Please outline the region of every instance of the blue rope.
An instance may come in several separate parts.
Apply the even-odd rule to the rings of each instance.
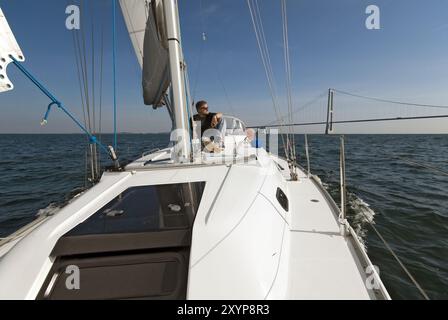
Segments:
[[[113,113],[114,121],[114,149],[117,150],[117,109],[116,82],[116,0],[112,0],[113,4],[113,58],[113,101],[114,109]]]
[[[52,102],[48,105],[47,110],[41,123],[41,125],[43,125],[47,124],[49,115],[51,110],[51,108],[53,105],[57,105],[54,101]]]
[[[109,154],[108,148],[97,140],[97,138],[93,135],[75,118],[54,95],[47,90],[33,75],[29,72],[11,55],[10,56],[14,65],[29,79],[52,101],[48,106],[48,107],[43,120],[43,123],[46,123],[52,106],[55,105],[63,111],[83,132],[87,134],[91,143],[96,144],[108,154]]]

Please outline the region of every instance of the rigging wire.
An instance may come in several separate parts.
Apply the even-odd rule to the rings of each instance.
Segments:
[[[306,109],[307,108],[313,105],[322,98],[327,96],[327,91],[325,91],[325,92],[317,96],[292,112],[295,114]],[[276,123],[276,120],[273,121],[267,124],[268,126]],[[281,117],[283,118],[282,119],[288,118],[289,115],[285,115]]]
[[[112,0],[113,6],[113,21],[112,25],[113,37],[113,106],[114,104],[113,113],[113,118],[114,124],[113,122],[114,130],[114,140],[113,144],[114,146],[114,150],[117,151],[117,105],[116,84],[116,0]]]
[[[201,71],[202,59],[205,45],[205,41],[203,39],[201,42],[200,50],[198,58],[198,60],[195,71],[195,79],[193,89],[193,93],[192,98],[193,98],[192,102],[193,104],[196,100],[196,95],[199,78],[200,72]]]
[[[264,29],[264,26],[262,22],[262,18],[261,13],[258,2],[257,0],[253,0],[255,5],[256,13],[256,17],[257,17],[256,21],[258,22],[259,29],[261,33],[260,34],[261,39],[264,46],[266,58],[267,58],[267,65],[268,67],[271,80],[274,94],[276,98],[277,104],[278,102],[278,98],[276,90],[274,73],[272,68],[272,64],[270,54],[268,47]]]
[[[85,160],[84,177],[84,188],[87,189],[88,183],[88,152],[87,148],[88,148],[86,145],[85,152]]]
[[[94,21],[94,11],[93,2],[90,2],[89,18],[87,18],[86,8],[86,4],[83,0],[79,0],[79,5],[83,15],[82,19],[83,25],[89,20],[90,30],[83,28],[82,33],[78,30],[73,30],[72,36],[76,66],[77,77],[84,119],[84,126],[91,135],[96,135],[98,131],[102,133],[102,111],[103,71],[104,41],[104,32],[101,27],[101,35],[100,76],[100,84],[99,91],[100,107],[99,122],[97,125],[97,93],[98,89],[96,83],[97,78],[96,57],[96,31]],[[90,142],[91,146],[90,150],[91,154],[90,159],[92,163],[91,167],[95,171],[92,177],[95,179],[99,176],[101,169],[101,158],[95,143]],[[90,34],[90,41],[87,41],[86,32]],[[91,56],[87,58],[87,50],[89,50]],[[99,141],[101,141],[101,137],[98,135]]]
[[[270,91],[271,97],[273,104],[275,114],[278,122],[283,123],[279,110],[278,104],[278,100],[276,92],[274,79],[269,51],[267,46],[266,39],[264,32],[264,28],[262,22],[257,0],[247,0],[248,5],[251,17],[252,23],[258,46],[260,55],[264,69]],[[285,152],[288,148],[288,147],[282,134],[281,135],[282,142]],[[288,151],[286,153],[287,159],[289,156]]]
[[[430,298],[422,287],[409,270],[395,252],[386,240],[381,233],[375,226],[372,220],[366,214],[363,210],[358,211],[365,217],[366,221],[369,225],[372,228],[386,248],[408,277],[420,293],[426,300],[430,300]]]
[[[253,25],[260,53],[265,71],[273,102],[276,113],[277,113],[277,99],[276,94],[274,88],[274,83],[272,77],[272,70],[270,66],[270,57],[269,52],[265,51],[266,45],[264,39],[262,31],[263,29],[261,24],[261,31],[258,22],[258,16],[252,6],[251,1],[255,0],[247,0],[247,1],[251,15]]]
[[[93,5],[93,1],[91,1],[90,4],[91,33],[91,68],[92,76],[91,74],[92,86],[92,133],[96,136],[96,114],[95,83],[96,78],[95,75],[95,66],[96,62],[95,55],[95,29],[93,17],[94,15]],[[98,155],[97,150],[95,145],[91,145],[91,154],[92,170],[93,172],[92,177],[92,181],[95,181],[99,176],[100,169],[98,159]]]
[[[412,120],[431,119],[435,119],[448,118],[448,114],[444,115],[425,116],[405,117],[398,117],[384,118],[364,119],[346,120],[334,121],[331,123],[336,124],[361,123],[375,122],[392,121]],[[325,121],[318,121],[314,122],[308,122],[284,124],[265,125],[257,126],[251,126],[251,128],[271,128],[275,127],[298,126],[321,125],[325,125],[328,123]]]
[[[368,217],[366,213],[362,210],[358,211],[364,216],[366,223],[372,228],[386,248],[409,278],[413,284],[417,289],[420,293],[426,300],[430,300],[428,295],[409,270],[395,252],[386,240],[381,233],[375,226],[372,219]],[[423,166],[430,169],[434,169],[440,172],[440,169],[429,166]],[[397,159],[406,161],[406,159],[399,158]],[[390,159],[395,160],[394,158],[390,157]],[[418,163],[414,164],[422,165]]]
[[[294,122],[293,121],[293,117],[292,86],[292,80],[290,59],[289,50],[288,22],[287,18],[286,5],[286,0],[281,1],[282,20],[283,32],[284,54],[284,58],[286,81],[287,103],[288,109],[288,118],[290,123]],[[290,157],[294,162],[296,159],[296,153],[295,138],[293,132],[293,126],[288,126],[290,137],[288,143],[292,145],[290,147],[289,145]],[[295,177],[297,177],[296,168],[293,164],[290,168],[292,172]]]
[[[196,100],[197,87],[198,87],[200,75],[205,54],[206,54],[207,44],[209,41],[207,30],[207,26],[205,17],[203,4],[203,0],[200,0],[200,8],[199,10],[202,34],[201,35],[202,38],[195,70],[195,76],[193,90],[193,95],[189,97],[193,105]],[[232,116],[236,116],[234,106],[231,100],[225,85],[222,79],[220,71],[217,64],[213,62],[213,69],[219,84],[221,87],[229,109]]]
[[[287,20],[286,5],[286,0],[281,0],[282,21],[283,33],[284,55],[284,60],[285,70],[286,82],[285,80],[286,85],[287,99],[288,112],[289,122],[293,122],[292,117],[292,96],[291,81],[292,83],[291,74],[291,70],[289,52],[288,28],[287,24],[288,24]]]
[[[333,124],[365,123],[372,122],[394,121],[405,120],[414,120],[433,119],[437,119],[448,118],[448,114],[442,114],[438,115],[409,116],[385,117],[381,117],[366,119],[360,119],[344,120],[332,121]],[[443,109],[448,108],[448,106],[439,105],[423,104],[390,100],[380,98],[364,96],[336,89],[330,89],[341,94],[355,97],[369,100],[389,103],[403,105],[418,107],[441,108]],[[279,123],[273,124],[273,122],[267,124],[262,126],[254,126],[251,128],[262,128],[277,127],[298,126],[321,125],[327,124],[327,121],[308,121],[310,122],[292,123]],[[308,107],[308,105],[304,105],[303,107]],[[317,97],[318,100],[321,97]],[[284,115],[283,119],[286,117]]]
[[[82,81],[81,78],[81,73],[82,73],[79,60],[80,60],[80,57],[78,56],[79,52],[77,44],[76,36],[76,32],[73,32],[72,35],[73,42],[75,54],[75,58],[77,74],[79,88],[81,100],[83,115],[84,122],[84,126],[87,127],[87,123],[86,110],[84,94]]]
[[[90,121],[88,117],[87,108],[88,100],[86,88],[85,75],[85,70],[83,62],[83,56],[80,41],[80,35],[77,33],[75,33],[75,48],[78,52],[77,56],[79,60],[78,64],[79,68],[80,84],[82,92],[82,101],[84,110],[83,110],[86,115],[85,120],[85,124],[86,128],[88,128],[88,124]]]
[[[92,85],[92,125],[93,123],[92,128],[94,134],[96,134],[96,110],[95,89],[95,48],[94,33],[94,29],[93,18],[92,16],[91,33],[91,47],[92,53],[91,51],[92,56],[91,59]],[[92,11],[91,9],[93,16],[93,8]]]
[[[226,88],[222,79],[221,75],[217,69],[216,71],[218,80],[221,86],[230,110],[232,116],[236,117],[234,106],[231,99],[230,99]]]
[[[88,128],[88,121],[90,124],[90,119],[87,118],[86,96],[84,78],[85,80],[84,73],[84,69],[82,61],[82,54],[79,43],[79,31],[73,30],[72,33],[72,38],[73,44],[76,69],[79,90],[83,115],[84,125],[85,128]],[[88,145],[85,150],[85,162],[84,187],[87,188],[88,174],[88,163],[89,159],[88,152]],[[67,6],[71,3],[67,0]],[[82,10],[81,3],[79,4]]]
[[[391,100],[373,97],[366,96],[352,93],[336,89],[332,89],[333,91],[341,94],[359,98],[375,101],[382,102],[390,103],[394,104],[411,106],[422,107],[435,108],[439,108],[448,109],[448,106],[439,105],[423,104],[414,103],[398,101]]]
[[[369,224],[381,241],[382,241],[386,248],[389,252],[394,258],[402,269],[406,274],[415,286],[423,297],[427,300],[431,300],[425,291],[411,273],[398,256],[379,231],[375,226],[370,220],[368,216],[361,210],[360,212],[362,213],[367,220]]]
[[[82,73],[80,63],[81,58],[80,55],[81,54],[79,49],[77,45],[78,32],[76,30],[72,30],[72,37],[74,50],[74,54],[76,69],[78,83],[80,94],[82,109],[83,115],[84,127],[87,127],[87,121],[86,110],[84,94],[83,88],[82,77]],[[70,0],[66,1],[67,6],[70,5]]]
[[[89,83],[87,60],[86,41],[85,28],[81,28],[81,45],[82,43],[81,50],[82,54],[81,54],[83,66],[84,83],[85,89],[86,104],[87,116],[87,127],[90,134],[92,133],[91,116],[90,106]],[[80,7],[80,11],[84,13],[85,4],[84,0],[81,0]],[[82,23],[84,26],[85,21],[84,14],[81,18],[82,19]]]
[[[98,124],[99,130],[99,136],[101,142],[102,132],[102,108],[103,102],[102,98],[103,90],[103,72],[104,52],[104,31],[103,26],[101,30],[101,34],[100,63],[100,74],[99,95],[99,120]]]
[[[194,82],[192,99],[192,103],[193,105],[196,100],[196,92],[200,75],[199,77],[202,64],[203,56],[205,48],[205,45],[207,41],[207,37],[205,31],[205,22],[204,15],[203,4],[202,0],[200,0],[200,9],[199,9],[201,25],[202,33],[202,38],[197,62],[195,70],[195,78]]]

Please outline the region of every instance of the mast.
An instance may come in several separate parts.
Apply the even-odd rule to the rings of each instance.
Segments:
[[[172,130],[177,129],[171,137],[175,147],[174,158],[177,162],[182,162],[189,158],[190,142],[189,120],[187,96],[186,71],[182,49],[180,27],[177,0],[119,0],[125,21],[138,61],[142,68],[142,81],[144,104],[152,105],[154,109],[166,106],[172,121]]]
[[[174,117],[175,128],[179,130],[183,134],[178,134],[176,143],[178,148],[177,158],[180,162],[185,161],[189,158],[190,140],[188,108],[186,96],[184,72],[186,71],[183,56],[181,44],[180,27],[178,11],[178,5],[177,0],[163,0],[164,8],[169,51],[169,57],[171,80],[171,85],[173,101],[172,101]]]

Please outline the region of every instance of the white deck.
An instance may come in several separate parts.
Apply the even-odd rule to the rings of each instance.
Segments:
[[[259,179],[261,175],[254,172],[252,178],[246,167],[244,175],[237,168],[231,168],[237,182],[247,190],[243,199],[238,195],[238,190],[222,188],[220,200],[225,203],[231,203],[229,209],[239,207],[240,216],[234,217],[233,210],[212,212],[212,222],[207,225],[200,220],[195,225],[194,249],[191,259],[189,297],[193,299],[225,299],[230,297],[237,299],[369,299],[375,298],[374,292],[366,287],[364,267],[360,264],[360,259],[353,248],[353,239],[341,236],[339,224],[331,204],[326,199],[321,189],[303,172],[299,172],[299,182],[289,182],[278,177],[288,177],[287,168],[283,175],[266,176],[264,180]],[[287,190],[291,205],[290,211],[286,212],[277,204],[273,192],[276,185]],[[286,169],[287,165],[283,160],[275,159]],[[214,231],[214,222],[221,227]],[[222,229],[223,224],[228,226]]]
[[[360,271],[361,267],[351,249],[351,244],[340,233],[340,228],[335,216],[328,214],[328,203],[322,195],[317,193],[313,182],[304,177],[301,183],[297,183],[290,186],[290,195],[301,200],[294,207],[291,217],[290,231],[290,257],[289,265],[290,281],[290,299],[370,299],[372,294],[366,287],[365,278]],[[317,204],[310,200],[318,200]]]
[[[8,251],[0,260],[0,298],[33,299],[39,290],[53,262],[51,251],[59,238],[129,187],[134,186],[201,181],[207,182],[194,224],[188,285],[188,299],[368,299],[375,298],[373,291],[366,288],[364,266],[370,264],[356,239],[341,236],[334,205],[326,198],[322,187],[300,171],[298,181],[290,181],[286,162],[259,150],[257,157],[234,163],[171,166],[165,163],[147,164],[148,159],[167,157],[166,150],[147,156],[126,167],[130,171],[119,173],[106,173],[100,183],[38,226],[21,240],[9,243]],[[275,196],[277,188],[282,188],[289,200],[290,208],[286,212],[280,205]],[[381,282],[382,297],[388,298],[387,292]],[[280,164],[285,170],[280,170],[276,163]]]

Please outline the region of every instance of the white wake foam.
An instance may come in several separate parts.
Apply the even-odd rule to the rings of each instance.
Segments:
[[[40,217],[41,216],[51,216],[57,213],[61,208],[61,206],[56,203],[50,203],[46,208],[40,209],[38,211],[36,215],[36,216]]]
[[[354,211],[355,215],[353,216],[352,225],[359,239],[366,249],[365,242],[367,235],[367,231],[366,224],[374,224],[374,218],[376,214],[371,208],[370,205],[354,193],[349,193],[349,204],[350,208]]]

